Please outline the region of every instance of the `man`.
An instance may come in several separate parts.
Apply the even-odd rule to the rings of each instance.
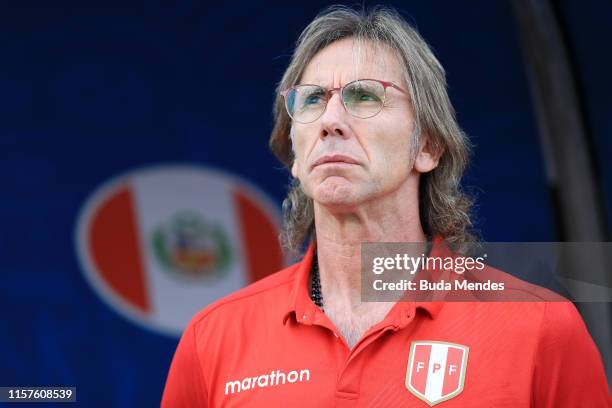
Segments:
[[[311,407],[419,407],[438,404],[449,407],[603,407],[611,404],[601,360],[575,308],[570,302],[460,303],[424,302],[361,302],[361,242],[425,242],[431,238],[455,248],[470,240],[469,200],[458,187],[468,156],[468,142],[457,125],[447,93],[443,69],[421,37],[393,11],[378,9],[367,14],[336,6],[316,18],[301,35],[292,60],[280,84],[275,113],[276,123],[269,143],[274,153],[291,171],[294,182],[283,207],[285,215],[283,241],[293,250],[309,244],[303,260],[215,303],[196,315],[185,330],[172,363],[162,401],[164,407],[270,406]]]

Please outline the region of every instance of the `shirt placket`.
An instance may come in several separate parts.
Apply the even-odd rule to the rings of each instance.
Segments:
[[[389,331],[396,331],[408,325],[414,318],[414,306],[407,312],[404,307],[396,311],[395,318],[389,317],[382,322],[368,330],[363,337],[350,351],[346,343],[338,333],[336,328],[330,320],[320,311],[314,315],[310,323],[316,325],[326,328],[332,333],[337,340],[337,346],[341,348],[335,357],[339,360],[337,363],[338,371],[335,392],[335,407],[354,407],[359,397],[360,393],[361,379],[369,347]]]

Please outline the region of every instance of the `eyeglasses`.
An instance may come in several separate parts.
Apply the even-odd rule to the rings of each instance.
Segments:
[[[364,119],[370,118],[378,114],[384,106],[387,88],[392,87],[403,93],[407,93],[403,89],[391,82],[372,79],[358,79],[338,88],[326,89],[317,85],[306,84],[294,86],[280,93],[284,98],[287,112],[294,121],[304,124],[313,122],[322,116],[334,91],[340,92],[342,102],[347,112],[355,117]]]

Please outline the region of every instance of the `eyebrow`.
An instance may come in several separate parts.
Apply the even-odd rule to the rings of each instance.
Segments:
[[[319,78],[316,78],[312,81],[305,82],[307,81],[300,80],[296,85],[317,85],[323,88],[328,89],[330,88],[327,81],[324,81]],[[395,84],[398,81],[391,80],[384,78],[380,78],[373,76],[362,76],[352,79],[340,84],[340,87],[344,86],[349,83],[357,80],[372,79],[387,82],[391,82]]]
[[[312,80],[307,82],[303,80],[303,79],[298,82],[301,84],[309,84],[318,85],[322,87],[327,88],[329,87],[329,81],[319,76],[317,76]]]

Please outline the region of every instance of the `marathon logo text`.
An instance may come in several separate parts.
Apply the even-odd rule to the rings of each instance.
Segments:
[[[270,386],[274,386],[283,385],[287,383],[292,383],[310,381],[310,371],[307,369],[303,369],[298,372],[294,370],[287,373],[277,370],[276,371],[272,370],[269,374],[265,374],[253,377],[247,377],[241,380],[235,380],[226,382],[225,387],[225,395],[237,393],[248,390],[254,389],[258,387],[262,388]]]

